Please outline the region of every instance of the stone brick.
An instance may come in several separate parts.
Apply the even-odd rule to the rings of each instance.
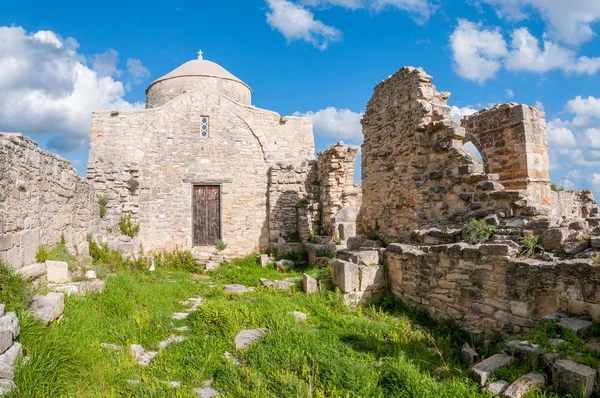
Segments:
[[[500,395],[504,398],[523,398],[527,394],[535,389],[539,389],[544,387],[546,382],[545,376],[534,372],[528,374],[521,377],[514,382]]]
[[[568,228],[552,228],[544,232],[540,237],[540,243],[544,248],[546,250],[550,251],[557,250],[562,247],[569,235],[569,231]]]
[[[46,276],[49,283],[64,283],[69,281],[69,268],[67,262],[55,261],[51,261],[49,260],[45,262],[46,272]]]
[[[596,381],[597,371],[587,366],[573,362],[570,360],[562,359],[556,361],[552,368],[552,379],[553,385],[558,392],[562,394],[569,394],[573,396],[577,396],[581,395],[585,397],[589,397],[593,394]]]
[[[360,280],[360,291],[382,291],[386,289],[387,285],[386,280],[385,267],[382,265],[367,265],[363,266],[359,266]]]
[[[270,261],[270,259],[268,255],[266,254],[262,254],[258,256],[257,257],[257,262],[261,267],[262,268],[266,268]]]
[[[318,284],[316,279],[306,274],[303,274],[303,286],[304,292],[308,294],[317,293],[319,289],[318,288]]]
[[[26,280],[30,280],[40,278],[46,274],[46,265],[43,263],[36,263],[31,265],[23,267],[16,271]]]
[[[374,250],[363,250],[354,253],[349,260],[352,262],[359,265],[375,265],[379,264],[379,255],[378,251]]]
[[[496,371],[500,369],[511,365],[513,361],[513,358],[507,355],[503,354],[495,354],[470,368],[469,372],[469,376],[476,382],[482,386],[486,385],[489,378],[494,375]]]
[[[336,286],[338,286],[343,293],[347,293],[351,292],[358,291],[360,287],[359,284],[359,269],[357,265],[352,263],[340,260],[335,260],[332,265],[334,269],[333,275],[333,281]]]

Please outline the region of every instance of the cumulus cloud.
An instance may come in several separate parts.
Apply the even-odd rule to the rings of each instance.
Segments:
[[[596,74],[600,69],[600,58],[596,57],[578,56],[574,51],[563,47],[549,40],[544,35],[543,44],[525,28],[516,29],[512,32],[509,46],[499,28],[491,28],[461,19],[450,38],[455,70],[457,74],[467,79],[483,84],[487,80],[494,78],[503,67],[511,71],[522,71],[544,73],[555,69],[559,69],[568,74]]]
[[[127,84],[127,88],[129,89],[131,85],[136,85],[141,83],[147,79],[151,76],[149,69],[142,64],[141,60],[133,58],[127,58],[127,69],[130,76],[130,80]]]
[[[92,69],[98,73],[103,76],[110,76],[114,75],[118,76],[122,73],[117,69],[118,61],[118,52],[113,49],[109,49],[107,52],[99,54],[94,55],[93,60]]]
[[[508,54],[507,47],[499,28],[491,29],[483,28],[482,24],[476,24],[460,18],[457,28],[450,37],[450,45],[452,50],[454,62],[454,68],[457,74],[467,79],[476,81],[482,85],[486,80],[494,78],[502,66],[501,59]]]
[[[342,33],[336,28],[329,26],[318,20],[316,20],[313,13],[307,9],[288,0],[266,0],[270,10],[266,13],[267,19],[267,23],[274,29],[280,32],[287,39],[288,43],[295,40],[303,40],[322,50],[326,49],[330,43],[342,40]]]
[[[294,116],[310,117],[313,121],[315,134],[320,136],[332,138],[339,140],[344,140],[350,143],[359,144],[363,141],[362,127],[360,122],[364,114],[352,111],[348,109],[338,109],[334,107],[328,107],[315,112],[311,111],[305,113],[295,112]]]
[[[0,131],[16,131],[31,134],[61,134],[49,141],[49,146],[63,153],[84,147],[88,143],[91,114],[92,110],[141,108],[144,104],[127,102],[124,98],[126,91],[123,83],[108,75],[116,73],[111,66],[111,62],[104,62],[110,57],[93,57],[92,68],[87,66],[85,57],[77,51],[79,46],[76,40],[72,38],[63,39],[54,32],[48,31],[29,33],[20,27],[0,27],[0,63],[2,70],[0,77]]]
[[[600,2],[592,0],[480,0],[494,7],[500,17],[514,21],[526,20],[533,13],[539,14],[548,24],[550,34],[556,40],[572,44],[579,44],[591,39],[596,35],[592,26],[600,20]]]
[[[423,23],[428,20],[431,15],[436,11],[436,7],[430,4],[428,0],[373,0],[370,5],[373,10],[379,12],[387,8],[396,8],[410,13],[415,21],[419,23]]]
[[[459,121],[465,117],[473,114],[479,111],[470,107],[466,107],[460,108],[456,106],[452,106],[451,109],[451,116],[453,120]]]

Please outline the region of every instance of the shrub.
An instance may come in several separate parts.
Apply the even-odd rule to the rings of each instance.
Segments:
[[[298,232],[296,231],[291,231],[287,233],[285,237],[285,241],[288,243],[297,243],[301,242],[300,236]]]
[[[131,214],[126,214],[128,215],[121,215],[119,225],[121,234],[131,237],[132,237],[136,236],[139,232],[140,227],[138,223],[138,225],[132,224],[131,219]]]
[[[463,228],[462,233],[463,237],[465,241],[471,244],[476,244],[483,243],[489,241],[491,237],[495,231],[495,227],[490,225],[484,220],[471,219],[467,225]]]
[[[130,194],[134,194],[138,188],[139,186],[139,181],[136,179],[132,177],[126,182]]]
[[[196,272],[200,270],[200,266],[198,265],[191,252],[186,250],[180,250],[178,247],[175,251],[171,252],[164,252],[155,257],[155,262],[157,266],[162,267],[168,270],[182,270],[190,272]]]
[[[102,246],[98,246],[96,242],[93,241],[89,243],[89,251],[95,265],[102,265],[111,270],[114,270],[128,267],[127,259],[123,258],[122,254],[116,250],[110,250],[106,243]]]
[[[215,242],[216,249],[219,251],[222,251],[226,249],[228,245],[227,243],[219,239],[218,238]]]
[[[538,236],[525,236],[521,238],[522,251],[521,254],[522,256],[531,257],[538,253],[544,252],[544,248],[540,244]]]
[[[18,312],[25,311],[31,298],[31,291],[27,282],[19,275],[14,272],[11,268],[0,261],[0,303],[5,304],[7,308],[7,311],[16,311]]]
[[[39,245],[38,248],[36,255],[36,262],[41,263],[43,263],[49,259],[49,253],[48,253],[43,245]]]
[[[109,200],[108,196],[105,194],[97,196],[97,200],[99,205],[100,217],[103,218],[106,216],[107,209],[107,205]]]
[[[559,187],[555,184],[551,184],[551,190],[557,192],[561,192],[565,190],[566,189],[562,186]]]

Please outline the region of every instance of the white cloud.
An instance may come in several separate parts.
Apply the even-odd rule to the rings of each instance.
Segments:
[[[511,89],[506,89],[506,96],[509,98],[513,98],[515,95],[514,91]]]
[[[507,47],[499,28],[491,29],[486,29],[480,24],[476,24],[460,18],[458,26],[450,38],[450,43],[453,54],[454,64],[454,68],[457,74],[467,79],[476,81],[482,84],[487,80],[495,77],[502,65],[501,60],[508,52]]]
[[[456,73],[465,78],[483,84],[486,80],[496,77],[499,70],[503,67],[511,71],[523,71],[544,73],[555,69],[559,69],[568,74],[596,74],[600,69],[600,58],[596,57],[578,56],[574,51],[563,47],[549,40],[544,36],[541,47],[539,40],[531,34],[527,28],[515,29],[511,35],[510,47],[508,46],[499,28],[491,28],[465,20],[460,19],[457,28],[451,36],[450,41]]]
[[[533,10],[540,15],[548,25],[550,34],[557,40],[572,44],[579,44],[592,39],[595,35],[593,25],[600,21],[600,1],[594,0],[481,0],[485,3],[492,5],[501,17],[514,21],[520,21],[528,18]]]
[[[305,113],[295,112],[294,116],[310,117],[313,121],[315,134],[320,136],[334,138],[340,140],[346,140],[352,143],[361,143],[363,140],[362,127],[360,122],[364,114],[352,111],[348,109],[338,109],[334,107],[328,107],[315,112],[310,111]]]
[[[432,4],[429,0],[301,0],[302,4],[310,7],[323,8],[327,8],[337,6],[353,10],[362,9],[368,9],[376,13],[381,12],[387,9],[397,9],[408,12],[417,23],[421,24],[428,20],[433,13],[437,10],[437,6]]]
[[[569,128],[565,127],[563,123],[560,119],[556,119],[547,123],[547,134],[549,146],[554,146],[563,148],[568,147],[577,147],[577,142],[573,133]]]
[[[92,69],[98,73],[103,76],[110,76],[114,75],[118,76],[122,73],[117,69],[118,59],[118,53],[115,49],[110,49],[106,52],[101,54],[94,55],[93,64]]]
[[[0,131],[16,131],[30,134],[35,133],[41,134],[46,133],[61,134],[49,141],[49,146],[63,153],[87,146],[92,111],[106,109],[128,109],[144,106],[139,103],[132,104],[123,99],[126,91],[122,82],[114,80],[112,76],[104,76],[111,70],[104,68],[102,74],[86,66],[85,57],[76,51],[79,46],[73,38],[64,39],[50,31],[43,31],[32,34],[19,27],[0,27],[0,64],[2,68],[0,75]]]
[[[315,19],[313,13],[301,6],[286,0],[266,0],[270,10],[266,13],[267,19],[267,23],[274,29],[278,30],[287,39],[288,43],[295,40],[303,40],[322,50],[326,49],[330,43],[342,40],[342,33],[336,28],[326,25],[322,22]]]
[[[141,60],[133,58],[127,58],[127,69],[131,77],[131,78],[127,85],[128,90],[130,86],[140,84],[151,76],[149,69],[142,64]]]
[[[600,148],[600,128],[589,128],[585,130],[585,137],[588,145],[592,148]]]
[[[594,173],[590,175],[589,180],[591,184],[592,188],[595,194],[595,197],[597,200],[600,199],[600,174],[596,173]]]
[[[452,106],[451,109],[451,116],[453,120],[459,121],[465,117],[473,114],[478,112],[477,110],[469,107],[466,107],[460,108],[456,106]]]
[[[301,3],[307,6],[311,7],[315,7],[326,8],[334,6],[340,6],[344,8],[353,9],[365,8],[363,1],[359,0],[302,0]]]

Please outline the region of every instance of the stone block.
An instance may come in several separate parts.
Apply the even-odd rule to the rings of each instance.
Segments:
[[[504,398],[523,398],[527,394],[535,389],[539,389],[544,387],[546,382],[545,376],[537,373],[532,372],[528,374],[521,377],[514,382],[500,395]]]
[[[556,360],[552,368],[552,383],[556,390],[561,394],[569,394],[572,396],[580,396],[589,397],[593,394],[596,381],[597,371],[587,366],[566,359]]]
[[[360,284],[359,291],[378,291],[385,290],[387,284],[386,279],[385,267],[382,265],[366,265],[362,266],[359,266],[360,278]]]
[[[479,354],[467,343],[465,343],[461,349],[461,358],[463,363],[468,366],[471,366],[476,363],[479,359]]]
[[[506,343],[507,349],[513,352],[519,356],[525,358],[537,358],[542,352],[542,348],[537,344],[531,343],[527,341],[513,340]]]
[[[4,304],[0,304],[0,317],[3,317],[5,314],[5,306]]]
[[[371,292],[357,291],[359,292],[352,292],[344,294],[344,300],[346,305],[354,307],[362,304],[366,304],[370,302],[373,297]]]
[[[570,329],[577,335],[581,337],[585,335],[593,325],[593,322],[578,318],[566,318],[558,322],[557,326],[562,329]]]
[[[318,283],[316,279],[306,274],[303,274],[303,286],[304,292],[308,294],[317,293],[319,289],[318,288]]]
[[[364,250],[362,251],[354,252],[349,260],[352,262],[359,265],[374,265],[379,264],[379,252],[375,250]]]
[[[11,348],[10,348],[2,354],[0,356],[0,379],[10,380],[14,380],[16,363],[22,354],[22,345],[15,341]]]
[[[31,280],[39,278],[46,274],[46,265],[43,263],[35,263],[18,269],[17,272],[19,274],[26,280]]]
[[[589,248],[590,248],[590,241],[588,240],[583,240],[581,241],[571,241],[565,242],[563,246],[564,248],[565,253],[570,254],[577,254],[582,252]]]
[[[346,241],[350,238],[352,238],[356,236],[356,226],[355,222],[343,222],[338,224],[338,230],[339,236],[341,240]]]
[[[336,286],[340,288],[343,293],[347,293],[356,291],[360,289],[359,282],[359,269],[357,265],[352,263],[340,260],[335,260],[332,265],[334,269],[333,276],[333,281]]]
[[[357,237],[352,237],[347,240],[347,245],[349,250],[357,251],[363,249],[380,248],[385,247],[381,241],[373,240]]]
[[[565,242],[569,235],[569,231],[568,228],[561,227],[563,228],[552,228],[547,230],[541,234],[540,239],[540,243],[544,249],[548,251],[552,251],[557,250],[563,246]]]
[[[88,270],[87,272],[86,270],[85,277],[88,279],[96,279],[97,277],[96,272],[93,270]]]
[[[504,380],[498,380],[489,384],[484,390],[494,395],[495,396],[497,396],[501,394],[507,389],[510,384],[510,383]]]
[[[592,249],[600,250],[600,236],[592,236],[590,239]]]
[[[45,296],[39,295],[34,296],[29,310],[33,316],[41,320],[46,325],[60,317],[64,311],[64,293],[49,293]]]
[[[45,262],[48,283],[65,283],[69,281],[69,270],[67,262],[53,261],[49,260]]]
[[[7,394],[17,389],[16,384],[11,380],[0,380],[0,396],[2,396]]]
[[[298,311],[291,311],[293,312],[288,312],[288,314],[293,315],[296,321],[297,322],[302,323],[300,322],[304,322],[307,320],[307,316],[305,313]]]
[[[20,323],[15,313],[13,312],[10,312],[1,317],[0,318],[0,331],[9,331],[12,335],[15,340],[20,334]]]
[[[13,335],[11,331],[7,330],[1,330],[0,328],[0,355],[7,351],[13,344]]]
[[[494,375],[497,370],[510,366],[513,362],[513,358],[505,354],[496,354],[482,361],[470,368],[469,373],[469,377],[482,386],[485,386],[487,383],[489,378]]]
[[[258,328],[260,329],[244,330],[240,331],[234,338],[234,342],[237,350],[248,348],[249,346],[253,344],[265,335],[269,330],[265,328]]]
[[[334,244],[311,244],[307,243],[305,246],[308,254],[308,261],[309,265],[314,266],[316,265],[316,259],[319,257],[334,257],[336,249]]]
[[[270,261],[270,259],[268,255],[266,254],[262,254],[258,256],[257,257],[257,262],[261,267],[262,268],[266,268]]]

